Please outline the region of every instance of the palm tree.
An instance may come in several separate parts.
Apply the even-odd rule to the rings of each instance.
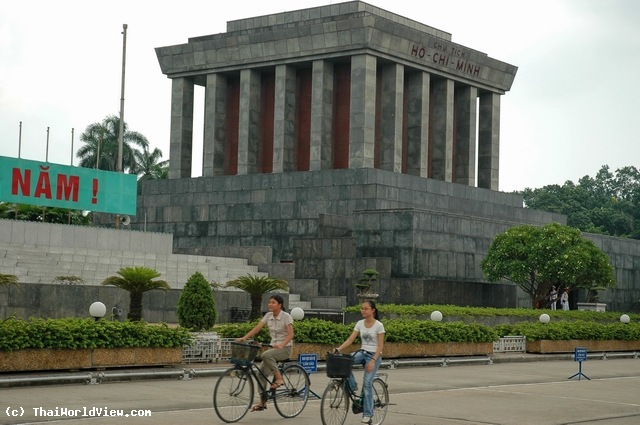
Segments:
[[[255,276],[248,274],[248,275],[239,277],[226,283],[226,286],[235,287],[249,293],[251,300],[251,307],[250,320],[255,320],[261,317],[261,312],[263,294],[277,290],[284,290],[288,288],[288,282],[282,279],[278,279],[267,276]]]
[[[76,155],[80,160],[79,165],[86,168],[96,168],[111,171],[116,171],[118,167],[119,128],[120,118],[114,115],[109,115],[103,119],[102,123],[94,123],[89,125],[81,135],[80,140],[86,144],[79,148]],[[137,150],[132,144],[144,149],[148,149],[149,144],[145,136],[137,132],[127,130],[127,124],[124,122],[123,152],[122,156],[123,160],[123,171],[134,172],[138,167],[136,160],[136,154]]]
[[[19,285],[17,276],[8,274],[1,274],[0,272],[0,286],[6,286],[13,285],[17,286]]]
[[[143,148],[143,151],[135,151],[134,154],[136,161],[136,168],[132,171],[139,175],[139,181],[158,179],[168,178],[168,168],[169,160],[159,161],[162,157],[162,151],[156,147],[151,153],[148,148]]]
[[[166,291],[170,289],[169,284],[163,280],[152,280],[160,276],[160,273],[153,269],[146,267],[123,267],[117,273],[121,276],[113,276],[109,277],[102,282],[102,285],[111,285],[128,291],[130,295],[130,306],[127,318],[132,321],[140,321],[142,318],[142,301],[144,292],[158,289]]]

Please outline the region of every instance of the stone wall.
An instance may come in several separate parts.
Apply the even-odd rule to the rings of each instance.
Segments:
[[[19,286],[0,287],[0,319],[13,316],[24,319],[34,317],[43,318],[89,317],[89,306],[94,302],[99,301],[105,304],[107,311],[105,318],[109,320],[126,320],[129,309],[129,293],[119,288],[104,286],[40,284],[20,283]],[[164,322],[169,323],[178,323],[176,309],[182,290],[174,289],[166,292],[162,291],[150,291],[145,293],[143,297],[143,320],[152,323]],[[215,290],[214,294],[219,317],[218,322],[231,322],[231,307],[247,308],[251,306],[249,295],[243,291],[235,290]],[[263,311],[267,311],[268,294],[263,297]],[[288,305],[288,294],[282,293],[285,305]],[[112,316],[115,308],[120,310],[121,314]]]
[[[285,173],[206,177],[145,182],[139,197],[136,217],[132,217],[132,228],[173,234],[174,248],[195,251],[204,247],[219,246],[270,246],[273,250],[273,262],[293,259],[293,239],[300,237],[317,237],[321,224],[318,220],[321,215],[345,217],[335,223],[322,223],[323,229],[344,229],[344,224],[352,221],[354,211],[365,210],[370,211],[414,208],[481,218],[489,222],[501,222],[507,224],[545,224],[553,221],[565,223],[565,216],[522,208],[522,196],[375,169],[344,169]]]

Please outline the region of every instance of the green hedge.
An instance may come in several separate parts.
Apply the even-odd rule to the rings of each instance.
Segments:
[[[640,323],[634,323],[624,324],[619,322],[615,323],[605,324],[596,322],[578,321],[570,322],[552,322],[545,324],[540,323],[522,322],[511,325],[499,325],[494,328],[500,336],[513,335],[526,336],[528,340],[534,341],[537,340],[640,340]]]
[[[418,316],[428,316],[434,311],[439,311],[446,317],[463,317],[467,316],[488,317],[495,316],[499,317],[508,316],[524,318],[538,318],[540,314],[545,313],[549,315],[552,319],[573,320],[579,320],[603,322],[617,322],[622,313],[611,311],[606,312],[584,311],[573,310],[569,311],[544,309],[516,308],[467,307],[451,305],[431,305],[433,304],[415,305],[383,304],[381,303],[376,305],[381,315],[390,314],[398,315],[406,318],[414,318]],[[625,313],[629,315],[632,322],[640,321],[640,314],[634,313]],[[347,307],[344,311],[360,313],[360,306],[355,306]]]
[[[180,328],[170,328],[165,324],[149,324],[142,322],[119,322],[115,321],[71,318],[67,319],[35,319],[25,320],[10,318],[0,321],[0,351],[10,351],[22,349],[50,348],[57,349],[80,349],[132,347],[154,347],[169,348],[182,347],[189,344],[191,337],[187,330]]]
[[[498,339],[496,332],[489,327],[478,324],[467,324],[460,322],[446,323],[423,320],[382,319],[386,331],[385,340],[391,342],[490,342]],[[318,319],[308,319],[294,323],[295,335],[295,341],[299,343],[307,343],[330,344],[338,345],[348,338],[353,329],[353,324],[344,325]],[[222,324],[215,327],[214,331],[223,338],[238,338],[247,333],[257,322],[236,324]],[[271,339],[265,327],[254,339],[263,342],[267,342]]]
[[[382,319],[386,332],[385,340],[389,342],[489,342],[498,340],[502,336],[513,335],[526,336],[528,340],[548,339],[553,340],[569,340],[573,339],[594,340],[640,340],[640,323],[623,324],[618,322],[607,324],[595,322],[579,321],[541,323],[523,322],[512,325],[500,325],[493,327],[473,323],[453,322],[433,322],[429,320],[399,319]],[[296,343],[305,343],[340,344],[349,336],[354,324],[344,325],[317,319],[308,319],[294,323]],[[238,338],[247,333],[257,322],[235,324],[222,324],[215,327],[214,331],[224,338]],[[268,342],[270,338],[265,327],[254,339],[263,342]]]

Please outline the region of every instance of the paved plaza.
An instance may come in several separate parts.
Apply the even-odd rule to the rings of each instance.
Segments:
[[[578,363],[571,360],[559,360],[442,366],[401,367],[381,371],[388,374],[391,403],[385,425],[425,425],[522,424],[549,425],[553,424],[636,425],[640,422],[640,358],[602,360],[590,359],[582,364],[582,371],[589,379],[567,379],[578,371]],[[6,388],[0,389],[0,424],[34,424],[55,423],[67,425],[86,424],[128,424],[132,425],[221,424],[212,407],[212,391],[217,376],[194,376],[191,380],[160,379],[125,382],[105,382],[95,385],[73,384]],[[251,424],[319,424],[320,400],[311,399],[301,415],[293,419],[283,420],[271,405],[265,412],[249,413],[238,423]],[[64,408],[90,413],[105,409],[141,413],[150,411],[149,417],[41,417],[43,411],[60,411]],[[320,372],[311,376],[311,389],[321,395],[328,379]],[[359,423],[360,416],[348,414],[346,424],[355,425]]]

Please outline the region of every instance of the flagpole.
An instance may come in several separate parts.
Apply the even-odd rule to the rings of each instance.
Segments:
[[[124,127],[124,102],[125,80],[126,49],[127,24],[123,24],[123,40],[122,63],[121,93],[120,106],[120,119],[119,126],[118,149],[118,156],[117,171],[122,173],[123,169],[123,149]]]

